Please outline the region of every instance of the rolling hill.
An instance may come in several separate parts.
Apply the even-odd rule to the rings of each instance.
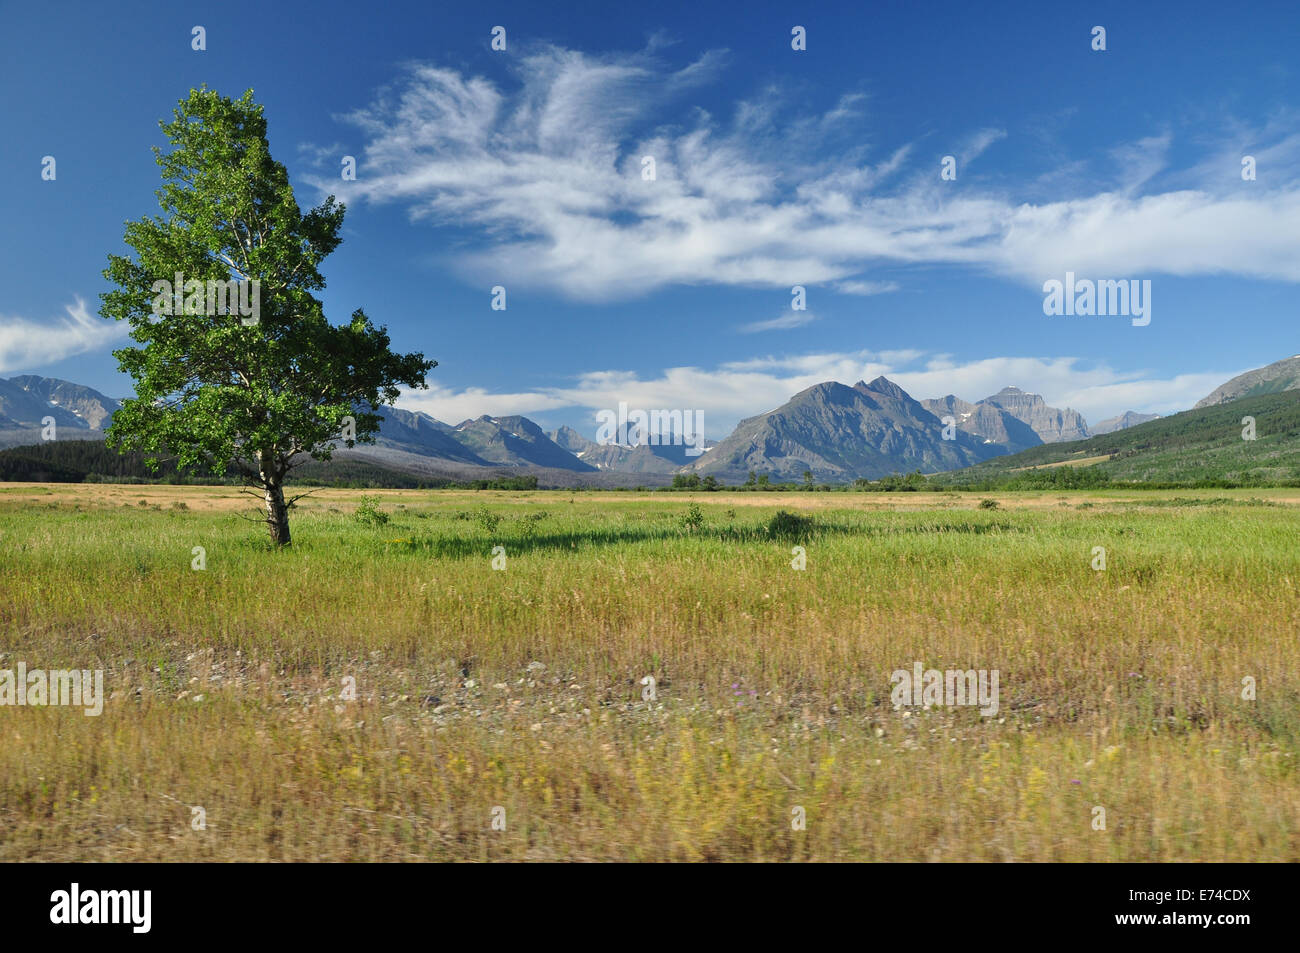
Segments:
[[[1083,440],[1049,444],[931,477],[931,483],[950,486],[995,485],[1081,485],[1100,483],[1149,483],[1179,485],[1257,485],[1273,483],[1300,483],[1300,391],[1286,391],[1187,411]],[[1243,440],[1244,417],[1254,417],[1256,440]]]
[[[1243,398],[1300,389],[1300,354],[1236,376],[1196,403],[1195,409],[1222,404]]]

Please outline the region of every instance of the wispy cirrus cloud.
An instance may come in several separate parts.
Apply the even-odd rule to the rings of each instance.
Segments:
[[[1057,182],[1069,197],[1042,199],[1043,188],[1061,169],[1044,169],[1039,177],[994,187],[939,182],[937,167],[907,142],[882,150],[861,145],[869,98],[855,90],[821,113],[798,109],[774,90],[735,104],[730,118],[691,108],[683,95],[712,82],[727,65],[725,51],[708,52],[681,69],[665,65],[655,45],[643,52],[596,56],[550,46],[514,60],[516,88],[430,64],[411,66],[390,91],[345,118],[366,136],[358,182],[318,181],[349,200],[402,203],[413,219],[468,230],[471,236],[449,261],[469,279],[547,288],[578,300],[623,300],[674,284],[768,286],[842,282],[875,266],[958,264],[1035,285],[1068,269],[1081,274],[1221,274],[1300,282],[1300,168],[1274,161],[1267,179],[1243,184],[1235,167],[1170,167],[1173,133],[1166,130],[1130,143],[1116,142],[1093,163],[1075,158]],[[1300,125],[1291,118],[1248,133],[1253,147],[1271,160],[1293,156]],[[1011,133],[999,127],[954,136],[962,167]],[[1242,130],[1225,130],[1225,155],[1240,147]],[[655,178],[643,179],[643,156],[655,157]]]
[[[1006,138],[1008,134],[1006,130],[998,128],[985,128],[976,131],[965,138],[958,148],[956,155],[962,167],[978,158],[991,146],[998,141]]]
[[[75,296],[75,304],[65,306],[67,317],[38,321],[16,316],[0,315],[0,372],[7,373],[35,368],[105,347],[126,335],[128,329],[124,323],[108,321],[88,312],[85,301]]]
[[[771,319],[762,320],[742,325],[737,329],[744,333],[754,333],[773,330],[788,330],[804,326],[818,320],[812,312],[791,310]]]
[[[333,160],[336,164],[340,162],[345,152],[345,147],[337,142],[324,146],[309,142],[298,143],[297,149],[300,161],[315,169],[321,168],[328,160]]]
[[[833,285],[834,289],[843,294],[862,296],[872,296],[890,293],[900,290],[901,286],[897,282],[889,281],[874,281],[851,280],[837,282]]]

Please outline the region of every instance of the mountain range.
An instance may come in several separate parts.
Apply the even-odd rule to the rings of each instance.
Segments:
[[[694,459],[686,454],[689,448],[683,443],[643,444],[635,446],[624,446],[617,444],[602,444],[584,437],[571,427],[564,426],[547,434],[558,446],[571,453],[584,463],[599,470],[629,473],[672,475]]]
[[[704,455],[689,457],[683,444],[625,446],[599,443],[566,426],[548,433],[526,416],[481,416],[450,425],[424,413],[385,406],[378,411],[384,418],[374,444],[338,450],[339,458],[357,458],[412,474],[477,480],[515,473],[536,473],[543,485],[574,486],[659,485],[680,473],[711,475],[725,483],[744,481],[751,471],[779,482],[803,480],[806,472],[819,482],[845,482],[919,470],[928,473],[965,469],[996,457],[1023,453],[1039,446],[1076,441],[1149,424],[1159,416],[1130,411],[1090,427],[1078,411],[1050,407],[1042,397],[1011,386],[973,403],[953,395],[918,401],[885,376],[850,386],[830,380],[805,389],[776,409],[742,420],[728,438],[706,444]],[[0,380],[0,448],[39,443],[44,424],[52,418],[62,439],[96,440],[122,402],[87,387],[57,379],[28,375]],[[1238,399],[1300,389],[1299,355],[1233,378],[1195,405],[1208,408]]]
[[[746,479],[750,471],[769,474],[777,482],[800,479],[808,471],[820,482],[842,482],[856,478],[872,479],[899,472],[947,470],[965,467],[1007,450],[962,430],[956,430],[951,440],[943,439],[941,420],[895,384],[881,376],[869,383],[859,382],[852,387],[835,382],[820,383],[795,395],[790,401],[775,410],[741,421],[734,432],[687,469],[728,482]]]

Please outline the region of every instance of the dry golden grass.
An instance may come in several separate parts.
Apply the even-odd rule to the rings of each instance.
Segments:
[[[1050,463],[1027,467],[1010,468],[1009,472],[1021,472],[1036,469],[1049,469],[1063,467],[1084,467],[1109,460],[1111,457],[1110,453],[1088,457],[1078,457]]]
[[[351,518],[363,491],[323,490],[299,505],[292,551],[271,552],[257,527],[238,518],[251,502],[230,488],[6,485],[0,488],[0,666],[104,668],[109,697],[99,718],[69,708],[0,707],[0,859],[141,859],[1300,860],[1300,783],[1295,762],[1300,690],[1293,654],[1300,615],[1296,491],[994,494],[998,510],[978,510],[981,496],[919,493],[672,494],[371,491],[391,522],[367,527]],[[1001,711],[989,719],[968,708],[893,710],[889,674],[917,662],[933,668],[998,669]],[[769,537],[764,527],[775,508],[804,510],[816,519],[804,572],[790,569],[792,540]],[[692,531],[681,520],[691,501],[701,505],[706,523]],[[1092,571],[1092,547],[1107,548],[1107,571]],[[508,569],[491,569],[492,546],[505,546]],[[207,569],[191,570],[193,546],[205,547]],[[207,830],[191,830],[192,808],[205,809]],[[1243,677],[1257,680],[1258,699],[1242,699]],[[643,676],[656,677],[656,699],[643,698]],[[345,678],[355,679],[357,700],[340,698]],[[1106,830],[1093,830],[1095,807],[1106,809]],[[792,830],[793,809],[806,812],[806,830]],[[491,828],[496,807],[504,808],[505,830]]]

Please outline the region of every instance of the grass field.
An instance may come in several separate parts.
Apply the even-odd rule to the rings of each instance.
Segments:
[[[0,484],[0,667],[104,669],[106,700],[98,718],[71,707],[0,707],[0,860],[974,860],[1007,861],[1300,860],[1300,671],[1295,658],[1300,621],[1300,490],[992,494],[992,508],[979,495],[926,493],[672,494],[321,490],[294,509],[292,550],[271,552],[262,527],[240,519],[253,503],[231,488]],[[999,713],[986,718],[971,707],[893,708],[890,674],[914,666],[999,671]],[[778,508],[812,517],[812,530],[767,531]],[[367,491],[390,521],[366,525],[353,516]],[[792,569],[793,546],[805,547],[806,570]],[[493,546],[504,546],[506,569],[493,569]],[[1106,570],[1094,570],[1094,547],[1105,547]]]

